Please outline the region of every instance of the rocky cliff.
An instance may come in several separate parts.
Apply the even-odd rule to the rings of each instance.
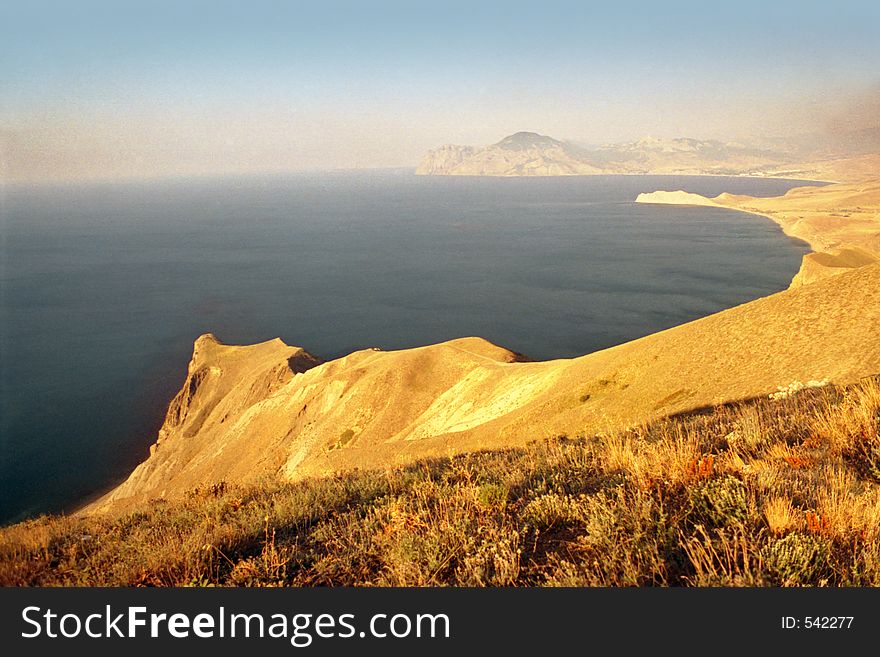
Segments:
[[[508,446],[544,437],[599,432],[728,401],[764,396],[796,381],[825,380],[846,383],[880,371],[880,265],[871,265],[746,304],[630,343],[574,359],[527,363],[517,354],[474,337],[403,351],[364,350],[324,364],[303,350],[275,340],[251,346],[225,346],[210,334],[198,338],[181,392],[176,396],[150,455],[124,483],[90,507],[90,511],[123,509],[152,498],[180,496],[195,486],[223,481],[258,482],[266,476],[290,479],[361,468],[384,468],[419,458],[477,449]]]

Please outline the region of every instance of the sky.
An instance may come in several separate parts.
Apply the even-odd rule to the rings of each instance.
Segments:
[[[414,166],[425,151],[445,143],[485,145],[522,129],[591,145],[637,139],[644,136],[760,141],[792,138],[830,129],[844,131],[877,121],[880,101],[880,3],[873,2],[704,2],[442,2],[384,2],[176,1],[127,2],[0,0],[0,177],[28,181],[401,166]]]

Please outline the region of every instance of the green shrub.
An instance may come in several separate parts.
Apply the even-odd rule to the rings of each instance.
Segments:
[[[745,483],[730,475],[720,477],[713,477],[695,486],[691,491],[691,501],[695,515],[700,521],[719,527],[745,521],[748,514],[748,508]]]
[[[539,530],[544,530],[557,525],[567,525],[575,523],[582,519],[582,509],[578,499],[571,496],[554,493],[548,493],[531,500],[526,506],[521,516],[524,521]]]
[[[477,499],[482,506],[490,508],[503,507],[506,505],[509,493],[507,487],[501,484],[487,483],[479,486],[477,490]]]
[[[799,532],[793,532],[784,537],[773,540],[762,550],[762,556],[766,567],[781,585],[799,585],[816,584],[826,568],[830,550],[827,540],[816,535]]]

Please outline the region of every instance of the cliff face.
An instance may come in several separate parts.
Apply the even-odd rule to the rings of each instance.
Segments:
[[[227,478],[246,479],[276,472],[280,461],[257,444],[241,445],[229,450],[247,424],[247,418],[265,408],[267,400],[297,377],[318,365],[321,361],[299,348],[288,346],[278,339],[250,346],[229,346],[221,344],[212,334],[204,334],[196,340],[184,383],[170,404],[156,441],[150,448],[150,458],[136,468],[126,481],[108,496],[108,501],[150,490],[153,497],[171,494],[181,486]],[[217,479],[214,473],[224,473]],[[224,438],[216,439],[221,432]]]
[[[845,383],[880,371],[880,263],[756,301],[646,338],[572,360],[525,362],[515,353],[473,337],[420,348],[391,352],[365,350],[325,363],[278,339],[252,346],[226,346],[209,335],[198,338],[182,391],[175,397],[151,454],[123,484],[90,507],[90,511],[122,509],[154,497],[177,496],[198,485],[222,481],[257,482],[262,477],[279,475],[289,479],[353,469],[382,467],[460,451],[507,446],[554,435],[602,431],[721,402],[763,396],[795,381],[828,380]]]
[[[690,139],[645,139],[631,143],[607,145],[596,149],[589,149],[531,132],[518,132],[484,148],[449,145],[430,151],[422,160],[416,171],[420,175],[525,176],[540,176],[653,173],[686,174],[723,174],[734,175],[766,172],[790,161],[786,155],[778,152],[751,148],[742,145]]]
[[[441,175],[455,170],[464,165],[467,160],[473,156],[475,149],[467,146],[445,145],[437,149],[430,151],[423,159],[417,169],[416,173],[420,175],[433,175],[437,174]]]

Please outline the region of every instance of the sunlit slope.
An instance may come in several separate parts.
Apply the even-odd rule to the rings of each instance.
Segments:
[[[179,495],[197,485],[223,481],[252,482],[276,473],[291,479],[319,473],[388,466],[426,456],[515,444],[551,435],[598,432],[717,403],[764,395],[792,382],[827,379],[843,384],[880,371],[880,265],[871,265],[799,288],[789,290],[635,341],[575,359],[533,362],[478,338],[466,338],[420,348],[389,352],[367,350],[325,363],[278,340],[251,346],[225,346],[209,335],[198,338],[183,388],[173,403],[150,457],[121,485],[90,508],[121,508],[152,497]]]

